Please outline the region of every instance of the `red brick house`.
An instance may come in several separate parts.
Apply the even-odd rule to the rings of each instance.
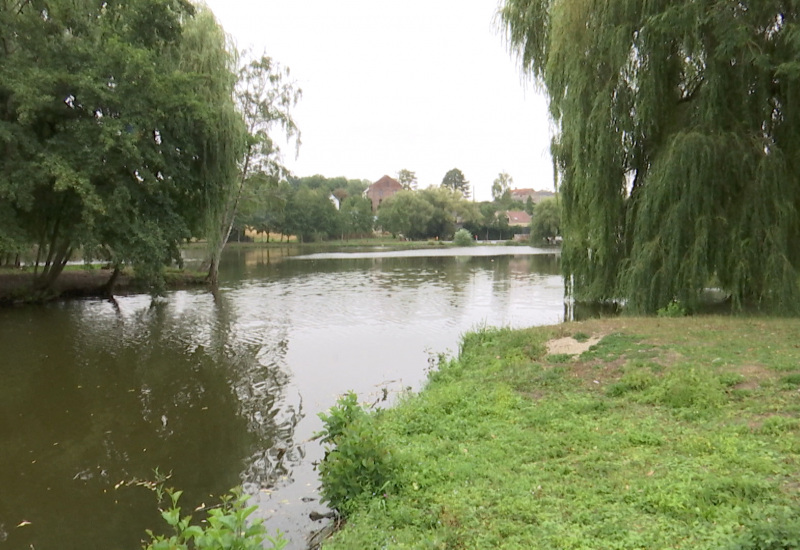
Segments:
[[[385,174],[383,177],[369,186],[364,195],[371,200],[373,212],[376,212],[382,201],[392,196],[403,189],[403,186],[396,180]]]

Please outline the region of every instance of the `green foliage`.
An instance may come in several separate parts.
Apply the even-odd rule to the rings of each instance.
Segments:
[[[417,193],[410,191],[402,191],[383,201],[378,212],[377,225],[396,236],[401,235],[414,239],[427,237],[427,227],[435,209]]]
[[[461,195],[442,188],[430,188],[420,191],[402,191],[384,201],[378,211],[377,225],[396,236],[401,234],[408,238],[415,239],[435,238],[448,239],[453,236],[457,222],[467,223],[476,220],[479,216],[477,209],[473,203],[464,199]]]
[[[618,397],[633,392],[640,392],[649,388],[655,384],[656,379],[652,373],[641,369],[635,369],[625,373],[619,381],[609,386],[606,393],[611,397]]]
[[[401,169],[398,173],[398,177],[397,181],[402,185],[404,190],[416,190],[418,183],[416,174],[412,171],[405,169]]]
[[[347,515],[366,500],[376,497],[385,499],[387,494],[393,491],[396,483],[396,477],[394,461],[377,430],[373,417],[367,414],[358,403],[356,393],[350,392],[340,398],[329,414],[319,413],[324,425],[323,431],[317,435],[326,446],[325,458],[319,465],[320,478],[322,482],[321,501],[328,504],[343,515]]]
[[[470,246],[474,245],[474,240],[472,234],[467,230],[462,228],[455,232],[453,241],[455,245],[461,247]]]
[[[468,199],[470,196],[470,188],[469,183],[466,179],[462,171],[456,168],[455,168],[448,171],[442,180],[441,187],[449,189],[454,192],[459,191],[463,197]]]
[[[519,55],[523,66],[546,90],[556,133],[551,148],[563,210],[563,266],[572,295],[580,301],[624,300],[632,310],[653,313],[677,299],[692,311],[711,282],[730,294],[735,308],[750,304],[775,311],[797,313],[800,302],[800,249],[795,245],[800,237],[800,160],[795,153],[800,143],[800,112],[791,108],[800,98],[799,42],[796,38],[800,15],[796,1],[734,3],[681,0],[662,2],[627,0],[607,2],[536,0],[505,0],[499,12],[510,44]]]
[[[36,246],[40,288],[49,289],[76,249],[102,257],[114,265],[133,264],[139,275],[158,283],[165,263],[180,262],[178,245],[188,237],[205,235],[209,216],[221,206],[242,151],[243,124],[233,105],[232,57],[223,33],[208,10],[179,0],[134,0],[123,4],[54,0],[45,7],[41,2],[24,2],[3,8],[2,31],[4,47],[0,51],[0,164],[0,246],[10,250]]]
[[[281,151],[276,142],[276,129],[288,140],[295,139],[295,145],[299,147],[299,131],[290,111],[300,99],[301,91],[291,79],[289,69],[284,68],[265,55],[243,64],[238,70],[238,79],[235,91],[236,107],[244,123],[247,132],[243,158],[239,164],[238,174],[229,187],[220,208],[212,212],[209,240],[209,278],[212,283],[216,282],[220,255],[235,226],[242,234],[248,226],[239,214],[240,208],[248,212],[251,220],[267,227],[277,216],[269,207],[275,205],[281,214],[286,203],[276,204],[268,199],[275,197],[272,191],[279,187],[278,183],[289,171],[280,163]],[[261,214],[260,218],[255,219],[256,213]]]
[[[510,200],[510,186],[513,182],[513,178],[507,173],[501,172],[493,182],[491,190],[493,202],[502,202],[507,204]]]
[[[686,309],[678,301],[674,300],[670,302],[664,307],[657,310],[657,315],[660,317],[682,317],[687,315]]]
[[[340,222],[339,213],[329,198],[330,193],[322,189],[313,190],[306,188],[302,188],[290,195],[285,208],[284,219],[284,233],[297,235],[302,242],[312,242],[338,236],[340,231]]]
[[[154,534],[148,530],[151,541],[144,546],[144,550],[260,550],[264,548],[283,549],[288,543],[279,532],[275,537],[269,534],[261,519],[249,520],[250,516],[257,510],[257,506],[246,506],[250,497],[238,489],[234,489],[227,495],[223,496],[221,505],[209,510],[206,520],[200,525],[192,524],[192,516],[182,516],[178,502],[183,492],[157,487],[157,494],[168,496],[168,506],[161,511],[161,516],[174,532],[168,536]]]
[[[707,369],[691,367],[687,368],[673,369],[652,392],[652,398],[657,402],[676,408],[692,408],[696,410],[701,410],[715,408],[721,406],[726,400],[724,389],[717,377]]]
[[[800,388],[800,373],[794,373],[785,376],[780,379],[780,384],[785,387],[796,388]]]
[[[796,359],[796,322],[777,320],[735,320],[727,318],[636,319],[594,321],[562,330],[611,333],[591,352],[573,359],[568,365],[548,365],[545,342],[558,334],[552,327],[525,330],[483,329],[465,336],[457,359],[441,360],[424,390],[372,419],[383,441],[404,467],[395,493],[362,500],[350,510],[346,526],[326,544],[326,548],[642,548],[712,549],[791,548],[797,547],[797,493],[800,424],[793,389],[772,386],[737,395],[730,388],[737,374],[767,382],[772,377],[753,373],[753,364],[766,364],[764,351],[774,358]]]
[[[354,235],[370,235],[373,229],[374,219],[371,201],[367,198],[359,195],[345,198],[340,207],[340,214],[342,230],[345,234]]]
[[[544,241],[553,239],[561,234],[561,210],[557,198],[546,198],[534,206],[531,222],[531,241],[538,244]]]
[[[726,550],[792,550],[800,548],[800,518],[795,510],[785,509],[779,509],[769,516],[748,522],[745,532],[738,537],[734,542],[724,548]]]

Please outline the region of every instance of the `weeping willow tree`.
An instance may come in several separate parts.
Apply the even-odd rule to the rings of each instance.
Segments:
[[[797,312],[800,224],[800,53],[799,0],[506,0],[499,10],[512,50],[519,54],[523,69],[545,88],[556,129],[552,147],[557,183],[563,202],[563,262],[568,289],[577,301],[625,300],[632,309],[650,313],[676,299],[691,309],[697,305],[705,288],[716,285],[729,293],[735,308],[751,302],[773,311]]]
[[[238,52],[209,9],[202,4],[197,6],[195,17],[186,23],[179,55],[179,69],[192,77],[188,82],[202,98],[202,113],[193,113],[185,119],[190,124],[185,130],[195,137],[196,148],[193,157],[193,171],[198,183],[197,191],[202,193],[203,208],[199,210],[208,246],[207,261],[211,282],[215,285],[220,255],[227,235],[221,228],[225,225],[227,207],[235,190],[240,161],[245,151],[247,127],[236,107],[234,96],[237,79]]]

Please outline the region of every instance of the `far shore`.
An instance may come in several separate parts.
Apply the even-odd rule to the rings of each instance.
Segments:
[[[29,303],[41,303],[54,300],[93,297],[110,297],[107,286],[113,271],[96,264],[68,265],[60,275],[53,288],[44,293],[33,289],[35,275],[31,267],[0,267],[0,307]],[[373,238],[304,243],[295,240],[278,242],[272,241],[230,242],[225,247],[231,249],[268,248],[283,248],[292,247],[322,249],[367,249],[406,250],[453,247],[452,241],[429,240],[417,241],[388,238]],[[188,269],[169,268],[166,273],[165,284],[167,290],[207,285],[206,274]],[[125,294],[137,292],[150,292],[150,288],[135,277],[130,269],[125,269],[114,283],[113,294]],[[475,243],[482,246],[527,246],[529,242],[515,241],[479,241]],[[183,248],[191,251],[207,247],[205,241],[186,243]]]

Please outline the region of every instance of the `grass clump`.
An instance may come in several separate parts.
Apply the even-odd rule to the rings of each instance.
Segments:
[[[367,441],[376,440],[391,457],[388,492],[376,481],[349,506],[347,526],[326,543],[325,548],[507,548],[511,549],[594,548],[651,548],[708,549],[797,548],[797,516],[781,510],[798,510],[800,475],[800,411],[794,386],[784,381],[788,364],[800,359],[800,352],[791,344],[798,339],[798,322],[785,320],[684,317],[670,318],[597,320],[575,325],[520,330],[486,329],[465,336],[457,359],[442,361],[421,393],[407,398],[394,409],[361,415],[355,422],[369,424]],[[593,349],[563,364],[548,359],[545,342],[567,329],[574,335],[577,329],[588,334],[608,334]]]

